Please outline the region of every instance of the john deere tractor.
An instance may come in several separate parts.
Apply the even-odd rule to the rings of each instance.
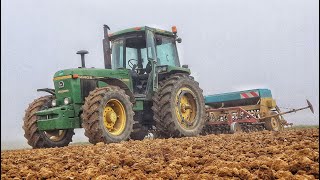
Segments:
[[[150,132],[161,138],[189,136],[195,136],[200,133],[205,123],[205,106],[203,94],[198,84],[191,75],[187,65],[180,65],[176,44],[181,42],[181,38],[177,37],[177,29],[174,25],[171,32],[145,26],[132,28],[108,34],[109,27],[104,24],[104,32],[103,47],[105,68],[85,68],[85,55],[89,52],[82,50],[76,53],[81,55],[82,67],[57,71],[53,76],[54,89],[46,88],[37,90],[46,92],[50,95],[41,97],[33,101],[26,110],[23,127],[28,144],[35,148],[58,147],[67,146],[72,140],[75,128],[84,128],[85,135],[89,138],[89,142],[95,144],[99,142],[109,143],[122,141],[130,139],[142,139]]]

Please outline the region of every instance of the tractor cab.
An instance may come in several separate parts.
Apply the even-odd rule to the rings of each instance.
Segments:
[[[191,75],[188,67],[180,64],[177,51],[176,42],[180,43],[181,39],[177,37],[177,29],[173,27],[172,32],[149,27],[138,27],[127,29],[109,34],[110,27],[104,24],[104,37],[103,42],[104,68],[85,68],[85,55],[89,51],[82,50],[77,52],[81,57],[81,67],[61,70],[56,72],[53,79],[55,89],[44,88],[38,91],[45,91],[51,94],[34,100],[26,111],[23,128],[29,145],[35,148],[52,147],[60,147],[68,145],[72,140],[75,128],[84,128],[90,143],[96,144],[100,142],[112,143],[130,139],[142,139],[151,131],[159,137],[171,137],[194,136],[199,135],[205,123],[205,106],[201,88]]]
[[[111,58],[111,69],[115,70],[120,69],[126,69],[130,70],[131,78],[132,76],[134,94],[147,94],[155,89],[157,85],[156,79],[158,79],[158,73],[168,73],[168,67],[176,67],[180,68],[180,64],[176,45],[176,41],[181,42],[181,38],[177,38],[176,32],[170,32],[148,27],[137,27],[120,31],[112,34],[108,34],[111,44],[111,52],[110,50]]]

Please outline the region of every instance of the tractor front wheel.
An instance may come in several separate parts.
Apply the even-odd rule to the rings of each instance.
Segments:
[[[66,146],[72,141],[72,137],[74,134],[74,130],[72,129],[58,130],[42,131],[38,130],[37,124],[37,120],[40,118],[35,114],[38,111],[46,109],[51,107],[51,102],[53,98],[52,94],[47,96],[41,97],[33,101],[29,106],[26,111],[24,118],[24,124],[22,128],[23,128],[25,132],[24,136],[28,140],[28,144],[34,148],[40,148],[61,147]]]
[[[132,107],[133,105],[130,101],[129,96],[125,94],[125,91],[116,86],[107,86],[109,87],[98,88],[90,92],[89,96],[85,98],[85,103],[83,106],[82,121],[82,126],[85,130],[85,135],[89,138],[89,142],[95,144],[99,142],[110,143],[114,142],[118,142],[129,139],[131,133],[133,128],[133,119],[134,113]]]
[[[169,137],[195,136],[199,135],[203,128],[205,123],[205,107],[204,98],[202,93],[202,89],[200,89],[198,82],[194,81],[192,77],[184,74],[176,74],[160,82],[158,91],[155,94],[153,100],[153,106],[154,118],[156,122],[157,136],[166,138]]]

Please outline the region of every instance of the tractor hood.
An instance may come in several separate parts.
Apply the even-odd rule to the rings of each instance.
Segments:
[[[68,69],[62,70],[56,72],[53,79],[54,81],[59,80],[73,78],[89,79],[103,77],[108,77],[121,79],[124,78],[128,78],[129,76],[129,71],[131,70],[125,69],[121,69],[115,70],[107,69],[87,68],[76,68],[72,69]]]
[[[76,68],[72,69],[67,69],[56,72],[53,78],[55,90],[55,95],[57,100],[57,104],[62,105],[65,98],[70,98],[70,101],[77,103],[83,103],[84,98],[88,95],[89,92],[97,87],[102,87],[107,85],[100,81],[96,81],[96,79],[110,78],[114,78],[119,80],[123,82],[130,89],[132,86],[131,82],[130,70],[126,69],[119,69],[115,70],[107,69],[85,68]]]

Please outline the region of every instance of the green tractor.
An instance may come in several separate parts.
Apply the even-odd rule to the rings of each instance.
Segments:
[[[84,50],[76,52],[81,55],[82,67],[57,71],[53,77],[54,89],[46,88],[36,90],[46,92],[50,94],[39,98],[33,101],[26,110],[23,127],[28,144],[34,148],[60,147],[67,146],[72,140],[75,128],[84,128],[85,135],[89,138],[89,142],[95,144],[99,142],[109,143],[122,141],[130,139],[142,139],[150,132],[157,137],[163,138],[189,136],[198,136],[205,125],[205,104],[203,95],[199,85],[190,74],[190,70],[187,65],[180,65],[176,44],[181,42],[181,38],[177,37],[177,29],[174,25],[171,32],[145,26],[132,28],[108,34],[109,27],[104,24],[104,33],[103,46],[105,69],[85,68],[85,56],[88,52]]]

